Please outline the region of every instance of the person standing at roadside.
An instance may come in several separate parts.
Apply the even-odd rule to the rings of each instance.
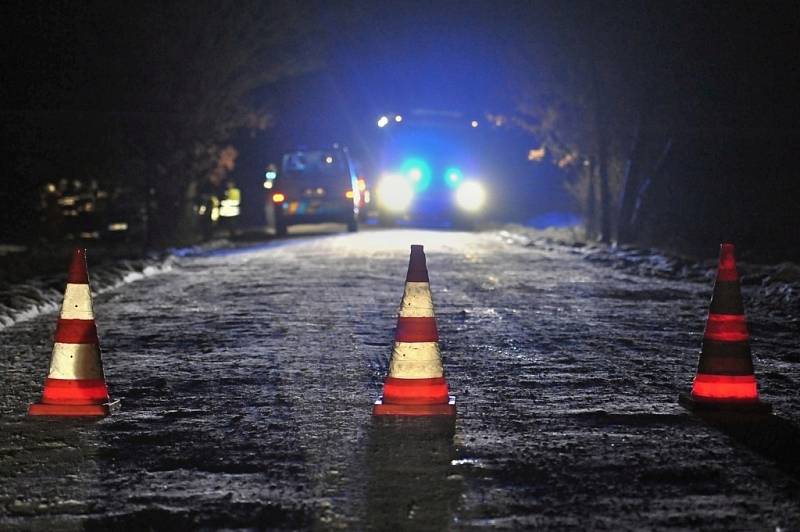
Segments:
[[[241,192],[233,180],[228,180],[226,184],[226,189],[220,204],[220,209],[219,214],[222,225],[226,228],[234,235],[238,227],[238,221],[241,210]]]

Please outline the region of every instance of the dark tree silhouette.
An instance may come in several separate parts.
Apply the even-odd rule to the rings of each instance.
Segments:
[[[12,140],[15,153],[14,172],[28,183],[63,176],[122,184],[137,191],[140,202],[152,206],[151,231],[158,243],[192,238],[191,202],[197,186],[219,168],[219,160],[235,132],[244,129],[263,129],[269,126],[272,112],[259,97],[260,88],[318,67],[320,40],[313,37],[316,22],[310,6],[295,2],[223,1],[150,2],[89,2],[78,5],[57,3],[19,11],[29,43],[18,63],[35,63],[24,71],[35,91],[20,91],[12,108],[3,110],[3,130]],[[43,162],[53,169],[45,174],[31,170]],[[43,36],[43,42],[35,45],[36,36]]]

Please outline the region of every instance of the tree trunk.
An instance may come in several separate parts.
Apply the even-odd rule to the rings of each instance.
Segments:
[[[632,243],[635,239],[635,230],[632,224],[632,218],[635,204],[642,177],[646,140],[646,111],[642,109],[639,116],[629,157],[626,164],[618,222],[618,243]]]
[[[608,153],[607,136],[601,133],[598,144],[598,173],[600,192],[600,240],[604,243],[611,243],[611,202],[608,175]]]
[[[151,173],[147,167],[145,170],[143,198],[144,202],[144,217],[143,240],[143,249],[144,253],[149,252],[153,244],[153,230],[152,183]]]
[[[183,244],[195,243],[198,239],[197,218],[193,209],[193,201],[197,194],[197,182],[191,180],[184,188],[176,201],[175,210],[175,226],[173,236],[174,239]]]
[[[587,192],[585,209],[586,225],[586,236],[587,240],[594,240],[597,234],[597,230],[596,207],[597,203],[596,196],[596,188],[595,184],[596,178],[596,164],[594,158],[590,158],[589,164],[586,168],[588,185],[587,186]]]
[[[594,107],[595,129],[597,152],[597,172],[599,180],[600,218],[600,240],[604,243],[611,243],[611,202],[608,175],[608,142],[609,128],[607,112],[596,68],[593,64],[593,88],[594,96],[593,101]]]
[[[642,217],[642,206],[644,202],[645,196],[653,181],[659,178],[672,147],[673,140],[670,136],[666,141],[658,160],[651,171],[649,176],[643,180],[637,191],[635,202],[631,218],[631,228],[636,228],[640,222]],[[634,231],[633,238],[638,236],[638,232]]]

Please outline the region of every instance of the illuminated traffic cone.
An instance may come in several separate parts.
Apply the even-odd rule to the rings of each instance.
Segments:
[[[56,330],[49,373],[45,381],[41,402],[30,405],[28,412],[29,416],[106,416],[119,405],[119,401],[111,401],[104,376],[87,272],[85,250],[76,248],[71,263],[61,312]]]
[[[719,266],[703,340],[699,363],[691,394],[680,394],[679,403],[691,410],[704,411],[722,411],[760,413],[770,413],[771,406],[760,401],[753,366],[748,332],[735,260],[733,244],[723,243],[720,249]]]
[[[404,293],[396,328],[394,348],[388,375],[385,381],[383,396],[376,401],[373,408],[373,415],[427,416],[438,415],[455,416],[455,397],[450,396],[447,383],[444,377],[442,362],[438,344],[438,336],[423,246],[412,245]]]

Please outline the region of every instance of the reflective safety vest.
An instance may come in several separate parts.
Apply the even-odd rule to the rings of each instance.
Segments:
[[[221,202],[219,215],[222,217],[234,217],[240,215],[241,190],[235,187],[227,190],[224,198]]]

